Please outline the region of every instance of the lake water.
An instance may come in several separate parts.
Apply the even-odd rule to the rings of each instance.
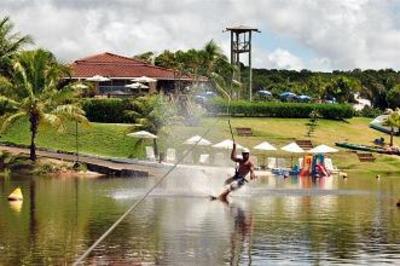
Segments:
[[[224,179],[191,173],[177,173],[169,178],[137,209],[126,218],[116,229],[86,260],[86,264],[107,265],[226,265],[290,265],[361,264],[378,265],[400,261],[400,209],[394,206],[400,195],[400,178],[386,177],[378,181],[374,178],[354,177],[344,180],[334,177],[313,181],[309,178],[298,178],[264,177],[248,185],[234,195],[229,206],[218,201],[210,202],[206,196],[217,191]],[[154,183],[155,178],[113,178],[91,179],[31,177],[14,176],[6,179],[0,177],[0,265],[57,265],[70,264],[80,255],[136,200]],[[21,187],[25,197],[22,205],[11,205],[5,197],[17,186]]]

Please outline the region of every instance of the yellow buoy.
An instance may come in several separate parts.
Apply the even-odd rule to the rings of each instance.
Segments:
[[[8,200],[11,201],[22,201],[23,199],[23,197],[21,189],[18,187],[8,196]]]

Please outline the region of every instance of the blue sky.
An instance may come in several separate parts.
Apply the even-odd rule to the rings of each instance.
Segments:
[[[129,56],[147,51],[159,52],[165,49],[174,50],[178,49],[199,48],[212,39],[216,40],[227,53],[229,52],[229,34],[221,32],[226,26],[244,24],[258,27],[262,32],[254,37],[254,56],[253,60],[255,67],[294,69],[306,69],[328,71],[338,69],[346,70],[356,68],[368,69],[391,68],[398,70],[400,65],[400,0],[269,0],[265,1],[247,0],[179,0],[68,0],[2,0],[1,16],[9,15],[20,32],[33,35],[37,46],[48,48],[64,61],[70,62],[83,56],[106,51],[118,53]]]

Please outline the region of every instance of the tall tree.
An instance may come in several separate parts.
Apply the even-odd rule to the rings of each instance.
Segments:
[[[13,56],[26,45],[33,43],[32,38],[28,35],[22,35],[18,32],[14,32],[14,24],[11,22],[9,17],[5,17],[0,20],[0,74],[4,76],[10,76],[12,69],[12,65],[11,61]]]
[[[19,118],[24,117],[28,118],[30,125],[31,138],[30,149],[30,160],[36,161],[36,147],[35,142],[40,124],[48,124],[62,130],[65,120],[73,120],[86,123],[85,113],[79,106],[71,101],[76,93],[71,85],[59,88],[60,82],[68,71],[68,68],[58,63],[55,57],[50,52],[40,49],[37,50],[19,52],[12,61],[12,76],[8,78],[2,78],[0,81],[0,89],[1,99],[12,104],[14,111],[6,113],[2,118],[2,130],[4,130]]]
[[[400,128],[400,109],[398,108],[394,109],[396,110],[388,109],[386,110],[385,114],[387,114],[387,117],[383,123],[384,126],[387,126],[391,128],[390,135],[390,146],[393,146],[393,142],[394,128]]]

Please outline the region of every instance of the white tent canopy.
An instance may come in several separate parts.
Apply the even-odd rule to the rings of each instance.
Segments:
[[[338,152],[338,150],[329,146],[323,144],[321,145],[320,145],[308,151],[311,153],[331,153]]]
[[[211,142],[206,139],[205,139],[198,135],[196,135],[188,139],[184,142],[184,144],[191,145],[196,145],[196,144],[200,146],[207,146],[211,145]]]
[[[157,136],[149,132],[145,131],[137,131],[139,132],[135,132],[127,134],[127,136],[131,137],[147,139],[154,139],[158,138]]]
[[[293,142],[281,148],[281,150],[292,153],[304,153],[304,150],[295,142]]]
[[[90,81],[99,82],[110,81],[110,79],[102,76],[100,75],[95,75],[93,76],[88,78],[85,80]]]
[[[157,80],[146,76],[142,76],[137,78],[132,79],[132,81],[137,82],[143,82],[147,83],[152,82],[156,82]]]
[[[227,139],[223,141],[212,146],[212,147],[222,149],[232,149],[233,147],[233,141],[229,139]],[[244,147],[236,143],[236,148],[239,149],[244,149]]]
[[[254,145],[254,149],[266,151],[273,151],[278,150],[275,147],[266,141],[263,142],[255,146]]]

